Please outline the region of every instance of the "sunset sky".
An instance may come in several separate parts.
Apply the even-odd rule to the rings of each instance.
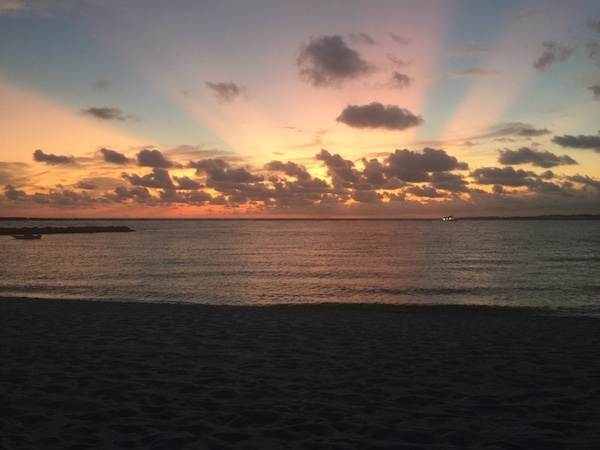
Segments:
[[[279,0],[127,0],[0,0],[0,216],[74,217],[416,217],[600,213],[600,1],[444,0],[429,1]]]

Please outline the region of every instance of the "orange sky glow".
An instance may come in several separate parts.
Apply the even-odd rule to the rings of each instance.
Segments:
[[[3,217],[324,217],[408,218],[415,217],[600,213],[600,5],[593,1],[557,2],[551,9],[546,2],[514,0],[495,5],[462,0],[456,2],[358,1],[292,4],[267,2],[196,4],[174,1],[169,7],[133,1],[122,4],[109,1],[57,3],[56,7],[24,0],[0,6],[0,96],[3,100],[0,117],[0,210]]]

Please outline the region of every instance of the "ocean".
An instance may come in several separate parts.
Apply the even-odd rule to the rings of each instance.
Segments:
[[[113,221],[46,221],[26,222],[0,221],[2,227],[41,226],[125,225],[135,229],[136,233],[69,234],[46,235],[40,240],[24,241],[0,235],[0,297],[77,299],[137,302],[156,302],[249,305],[324,303],[328,302],[436,305],[484,305],[550,309],[569,314],[600,315],[600,222],[591,220],[468,220],[452,222],[414,220],[117,220]]]

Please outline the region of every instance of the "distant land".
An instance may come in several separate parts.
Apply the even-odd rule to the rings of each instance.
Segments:
[[[86,233],[124,232],[133,232],[134,230],[125,226],[84,226],[80,227],[19,227],[21,228],[13,227],[0,227],[0,235],[20,235],[43,234],[63,234]]]
[[[82,221],[149,221],[153,220],[164,221],[183,221],[206,220],[225,220],[229,221],[240,220],[395,220],[418,221],[434,221],[441,220],[441,217],[437,218],[371,218],[341,217],[329,218],[325,217],[287,218],[280,218],[276,217],[268,218],[257,218],[253,217],[241,218],[134,218],[66,218],[54,217],[50,218],[32,217],[0,217],[0,221],[69,221],[73,222]],[[474,220],[600,220],[600,214],[575,214],[567,215],[553,214],[551,215],[523,216],[455,216],[457,221]]]

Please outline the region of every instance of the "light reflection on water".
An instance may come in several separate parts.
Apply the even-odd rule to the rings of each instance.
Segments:
[[[6,236],[0,237],[0,294],[6,296],[103,299],[130,301],[164,301],[230,304],[309,303],[316,302],[350,302],[476,304],[600,309],[600,241],[597,221],[460,221],[452,223],[437,221],[365,221],[355,220],[239,221],[205,220],[201,221],[126,221],[137,233],[46,235],[39,241],[18,241]],[[103,225],[123,225],[123,221],[99,222]],[[0,226],[22,226],[13,222],[0,222]]]

